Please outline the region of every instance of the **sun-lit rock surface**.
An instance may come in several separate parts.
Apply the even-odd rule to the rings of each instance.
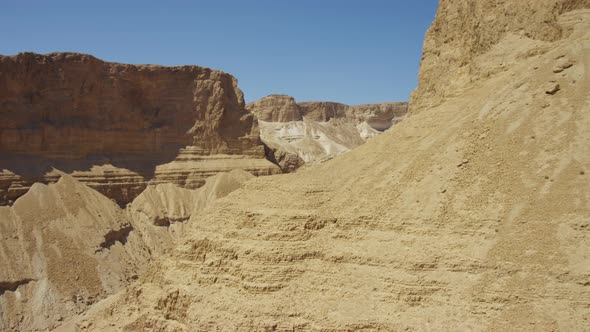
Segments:
[[[413,96],[410,114],[404,121],[352,151],[296,173],[254,178],[238,170],[212,177],[197,190],[174,187],[164,183],[152,185],[124,209],[69,175],[52,185],[35,184],[9,208],[0,206],[0,330],[124,331],[588,331],[590,324],[590,99],[590,2],[577,0],[442,0],[437,17],[428,33],[418,89]],[[336,120],[328,117],[343,106],[323,106],[299,114],[315,124]],[[279,127],[289,136],[290,127]]]
[[[151,65],[131,65],[105,62],[89,55],[72,53],[55,53],[43,55],[28,53],[22,53],[14,56],[0,56],[0,177],[0,202],[6,204],[25,193],[33,182],[55,182],[60,176],[54,169],[65,172],[123,204],[131,201],[150,183],[170,182],[191,188],[200,186],[208,176],[233,169],[243,169],[258,175],[275,174],[279,168],[266,161],[257,126],[252,115],[245,110],[242,93],[237,87],[237,80],[226,73],[196,66],[166,67]]]

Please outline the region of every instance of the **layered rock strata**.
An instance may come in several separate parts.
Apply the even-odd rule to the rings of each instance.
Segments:
[[[283,171],[290,172],[305,164],[311,164],[324,161],[351,150],[362,144],[368,139],[378,135],[403,119],[407,112],[407,103],[392,103],[372,104],[349,106],[344,104],[331,102],[308,102],[296,103],[295,98],[285,95],[271,95],[247,105],[247,109],[258,117],[261,137],[267,148],[267,158],[280,166]]]
[[[237,80],[226,73],[196,66],[166,67],[151,65],[131,65],[105,62],[89,55],[70,53],[35,54],[22,53],[15,56],[0,56],[0,202],[5,204],[24,194],[33,182],[52,182],[59,178],[59,171],[66,172],[122,204],[130,202],[150,183],[171,182],[181,186],[196,187],[203,184],[205,178],[218,172],[241,168],[260,176],[275,173],[279,170],[264,158],[264,149],[259,139],[258,128],[253,116],[245,110],[242,93],[237,87]]]

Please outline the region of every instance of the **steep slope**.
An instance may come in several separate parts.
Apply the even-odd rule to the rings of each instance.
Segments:
[[[256,115],[260,129],[261,138],[267,148],[267,158],[275,162],[285,172],[291,172],[305,164],[312,164],[325,161],[355,148],[362,144],[368,139],[378,135],[403,119],[407,112],[407,103],[387,103],[350,106],[343,104],[331,102],[310,102],[296,103],[295,98],[285,95],[271,95],[247,105],[247,109]]]
[[[0,243],[0,310],[0,330],[23,330],[29,328],[53,328],[61,318],[82,311],[101,298],[120,289],[144,270],[150,254],[133,228],[131,220],[117,204],[94,190],[83,185],[68,175],[63,175],[56,184],[46,185],[37,183],[11,207],[0,207],[0,228],[3,239]]]
[[[151,185],[135,199],[127,210],[121,209],[116,203],[64,173],[56,183],[47,185],[36,183],[10,207],[0,207],[0,306],[0,331],[50,330],[62,324],[63,319],[82,312],[95,302],[121,289],[145,272],[148,262],[169,251],[177,237],[183,232],[184,222],[220,197],[224,197],[254,175],[241,170],[235,170],[229,173],[221,173],[207,179],[205,185],[195,190],[183,189],[170,184]]]
[[[99,303],[78,325],[83,331],[120,330],[190,331],[195,330],[312,330],[333,331],[368,330],[581,331],[590,329],[590,232],[590,155],[590,13],[590,2],[580,1],[576,11],[564,11],[557,19],[548,21],[543,17],[529,16],[530,9],[545,12],[556,1],[447,1],[443,1],[433,27],[472,21],[470,10],[448,17],[443,14],[448,10],[458,11],[466,2],[484,7],[501,22],[505,6],[514,5],[511,17],[529,26],[571,32],[549,40],[514,34],[502,24],[488,24],[488,29],[505,31],[487,51],[470,55],[470,63],[481,68],[505,68],[449,94],[433,95],[437,106],[427,106],[430,86],[443,86],[450,78],[424,77],[435,56],[426,52],[421,79],[412,115],[398,126],[355,150],[315,168],[292,174],[254,179],[195,219],[181,244],[169,256],[158,260],[140,280],[119,294]],[[475,40],[484,37],[479,29],[466,25],[461,33]],[[465,51],[452,43],[443,50],[460,54]],[[442,31],[430,29],[427,41],[439,38]]]
[[[494,62],[478,61],[477,58],[489,51],[504,38],[510,35],[524,38],[552,42],[568,36],[571,32],[571,28],[558,23],[559,14],[581,8],[589,8],[588,0],[525,0],[517,1],[495,0],[488,1],[458,0],[445,0],[440,2],[436,17],[425,38],[419,76],[419,86],[413,94],[411,100],[412,108],[417,110],[426,108],[461,93],[463,89],[473,86],[478,80],[485,79],[498,73],[509,69],[510,64],[499,58]],[[542,49],[532,48],[520,57],[534,56],[543,53]]]
[[[245,110],[242,92],[237,87],[237,80],[226,73],[196,66],[166,67],[151,65],[130,65],[105,62],[89,55],[73,53],[55,53],[43,55],[28,53],[23,53],[13,56],[0,56],[0,140],[0,204],[9,203],[26,192],[33,182],[55,182],[63,171],[122,204],[130,202],[150,183],[172,183],[194,189],[204,183],[204,179],[216,173],[238,168],[260,175],[275,174],[279,170],[264,158],[264,150],[258,136],[258,129],[252,115]]]
[[[140,234],[142,239],[151,252],[153,258],[167,253],[173,246],[176,240],[183,234],[186,222],[192,215],[196,215],[219,198],[224,197],[241,186],[245,182],[251,179],[254,175],[238,169],[227,173],[221,173],[206,179],[206,183],[201,187],[195,190],[191,190],[178,187],[172,184],[160,184],[153,186],[148,186],[130,205],[128,209],[135,228]]]

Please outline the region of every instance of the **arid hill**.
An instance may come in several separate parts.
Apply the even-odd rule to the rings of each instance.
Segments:
[[[69,175],[63,173],[57,182],[47,185],[35,183],[26,194],[18,198],[13,205],[0,207],[0,284],[0,331],[51,330],[61,325],[64,319],[83,312],[96,302],[124,288],[145,272],[151,261],[167,253],[181,234],[188,219],[208,206],[218,198],[225,196],[254,176],[240,169],[226,173],[221,173],[207,179],[205,185],[195,190],[180,188],[170,183],[149,186],[124,210],[109,198],[79,182]]]

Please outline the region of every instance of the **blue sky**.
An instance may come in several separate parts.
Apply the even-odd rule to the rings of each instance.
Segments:
[[[424,35],[434,17],[438,0],[401,1],[395,0],[329,0],[139,1],[60,1],[0,0],[0,54],[9,55],[24,51],[43,53],[58,51],[71,51],[89,53],[104,60],[128,63],[150,63],[166,65],[195,64],[225,71],[237,77],[247,102],[275,93],[293,95],[298,101],[327,100],[352,104],[407,100],[411,91],[415,88]]]

